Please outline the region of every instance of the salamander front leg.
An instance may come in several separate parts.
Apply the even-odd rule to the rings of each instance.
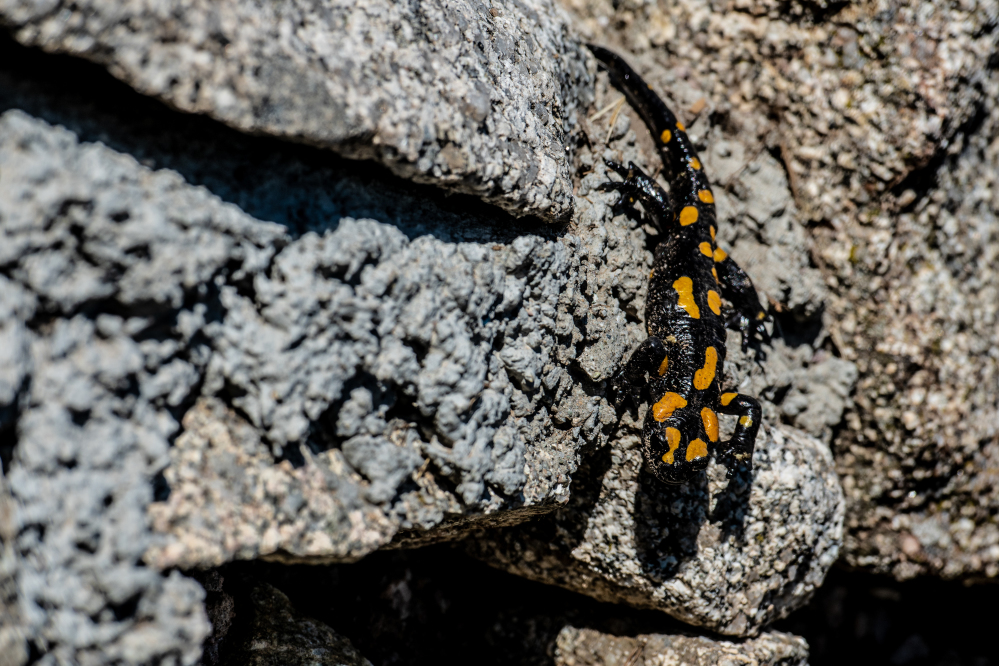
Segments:
[[[742,468],[748,471],[752,469],[752,457],[762,416],[760,404],[755,398],[741,394],[730,392],[721,394],[717,411],[721,413],[740,416],[735,431],[731,439],[720,444],[718,451],[718,458],[728,469],[728,477],[732,478],[738,469]]]
[[[661,233],[672,219],[673,211],[668,195],[658,183],[631,161],[627,167],[609,160],[604,160],[607,167],[614,171],[622,177],[623,181],[608,181],[601,184],[598,189],[618,191],[622,196],[615,205],[615,209],[620,209],[626,204],[632,204],[636,201],[641,202],[646,213],[653,221]]]
[[[625,400],[629,399],[633,408],[637,408],[642,401],[643,393],[647,388],[650,377],[663,374],[665,361],[667,352],[664,344],[659,338],[654,336],[648,338],[635,349],[626,365],[612,378],[610,386],[612,398],[616,407],[620,407]]]

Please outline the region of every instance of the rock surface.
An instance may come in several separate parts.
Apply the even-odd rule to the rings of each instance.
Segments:
[[[15,553],[14,541],[17,534],[16,507],[8,489],[4,475],[0,471],[0,666],[21,666],[28,661],[28,652],[19,605],[18,572],[18,559]]]
[[[831,394],[820,383],[783,400],[781,418],[830,439],[849,499],[845,560],[852,567],[904,578],[925,574],[974,580],[999,576],[999,536],[995,524],[999,491],[994,472],[999,448],[999,372],[996,306],[999,274],[995,269],[998,203],[995,197],[997,79],[994,34],[999,8],[995,2],[893,4],[874,1],[837,5],[760,1],[656,3],[567,0],[583,34],[621,49],[657,88],[666,90],[701,150],[707,174],[719,169],[716,157],[745,155],[740,180],[750,171],[752,156],[779,157],[793,196],[787,212],[797,226],[807,222],[801,258],[819,270],[818,281],[806,280],[822,289],[823,325],[811,341],[816,357],[827,355],[858,378],[854,407],[845,373]],[[722,179],[715,192],[721,213],[726,208],[720,190],[739,199],[746,185]],[[840,428],[838,411],[821,413],[830,396],[850,411]],[[752,238],[741,240],[732,255],[745,265],[753,262],[738,253],[753,246]],[[829,367],[807,371],[812,381],[829,376]],[[749,269],[757,285],[769,279],[760,267]]]
[[[840,332],[845,352],[855,359],[863,374],[857,389],[857,407],[847,415],[845,431],[836,443],[837,465],[851,504],[846,560],[849,565],[906,579],[927,574],[949,578],[999,580],[999,426],[999,196],[999,77],[994,72],[979,119],[954,137],[945,157],[925,177],[935,178],[935,186],[904,206],[900,197],[893,213],[874,215],[853,237],[855,261],[834,264],[845,286],[834,307],[844,315]]]
[[[638,434],[617,440],[607,450],[588,460],[574,479],[572,497],[567,507],[532,523],[487,534],[467,542],[467,551],[492,565],[535,580],[558,585],[602,600],[660,609],[684,621],[727,635],[755,635],[761,628],[806,603],[837,557],[842,533],[844,500],[827,446],[795,430],[773,427],[758,437],[751,480],[738,476],[726,482],[724,467],[712,464],[705,479],[670,488],[643,470]]]
[[[626,111],[592,122],[580,118],[578,205],[572,223],[562,231],[525,224],[467,199],[448,200],[368,166],[334,159],[319,151],[247,137],[206,120],[169,111],[101,78],[96,69],[2,43],[5,54],[0,99],[2,115],[0,201],[2,220],[0,333],[9,344],[0,355],[0,431],[11,434],[10,480],[24,526],[17,534],[26,634],[46,660],[90,659],[98,640],[113,658],[144,660],[172,654],[189,663],[207,630],[202,586],[176,572],[163,576],[160,568],[210,566],[243,556],[315,561],[354,560],[377,548],[458,539],[475,529],[518,521],[566,502],[581,451],[604,452],[618,416],[603,399],[603,383],[641,338],[645,282],[651,256],[641,221],[613,213],[614,196],[592,189],[608,177],[600,158],[634,159],[653,172],[656,159]],[[735,154],[716,168],[747,186],[730,201],[721,232],[773,302],[814,324],[826,297],[816,272],[802,261],[803,230],[793,217],[789,185],[767,155],[740,172]],[[760,391],[768,420],[785,419],[825,437],[848,402],[852,367],[820,352],[821,336],[776,343],[762,365],[735,347],[727,373],[729,383]],[[803,397],[825,389],[837,398],[815,413],[799,408]],[[592,92],[581,85],[572,104],[584,107]],[[602,78],[595,91],[604,102],[613,95]],[[749,222],[758,234],[739,236]],[[799,279],[787,280],[788,261]]]
[[[575,124],[577,106],[587,106],[593,60],[571,35],[563,11],[550,0],[506,4],[498,9],[476,0],[424,5],[383,0],[269,3],[163,0],[151,3],[140,0],[76,2],[5,0],[0,3],[0,19],[22,43],[96,60],[141,92],[158,98],[183,111],[207,114],[243,131],[284,137],[332,149],[347,157],[377,159],[399,175],[478,195],[517,215],[540,215],[552,220],[568,220],[573,208],[569,132]]]
[[[249,604],[245,611],[252,613],[253,618],[242,639],[230,648],[229,655],[221,664],[238,666],[371,666],[371,662],[364,658],[351,643],[324,624],[311,618],[300,616],[292,606],[287,596],[271,585],[261,583],[252,588],[248,595]]]
[[[807,666],[808,645],[802,638],[780,632],[765,632],[758,637],[739,643],[694,636],[652,634],[631,637],[606,634],[598,631],[567,626],[559,633],[555,657],[555,666],[795,666]]]

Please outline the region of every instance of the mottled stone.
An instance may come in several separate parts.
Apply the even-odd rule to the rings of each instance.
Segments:
[[[631,637],[608,634],[591,629],[566,626],[558,635],[554,662],[558,666],[807,666],[808,646],[804,639],[786,633],[774,631],[764,632],[760,636],[740,642],[717,640],[702,636],[650,634]]]
[[[838,556],[842,535],[844,501],[828,447],[796,430],[773,426],[760,430],[750,479],[739,476],[726,482],[724,468],[712,463],[706,477],[678,486],[663,485],[644,469],[637,435],[623,438],[585,462],[573,480],[573,495],[567,506],[544,518],[513,528],[488,533],[467,543],[469,553],[507,571],[590,595],[598,599],[660,609],[688,623],[728,635],[751,635],[805,603]]]
[[[21,666],[28,662],[28,649],[19,606],[18,575],[18,559],[15,553],[15,539],[18,531],[17,527],[15,506],[2,471],[0,471],[0,666]]]
[[[155,96],[183,111],[207,114],[243,131],[279,136],[331,149],[347,157],[379,160],[399,175],[478,195],[519,216],[532,214],[563,221],[571,216],[573,204],[568,134],[575,125],[578,105],[587,106],[592,74],[592,58],[571,35],[564,12],[549,0],[507,4],[497,9],[477,0],[412,5],[385,0],[265,3],[165,0],[66,2],[6,0],[0,4],[0,19],[22,43],[95,60],[142,93]]]

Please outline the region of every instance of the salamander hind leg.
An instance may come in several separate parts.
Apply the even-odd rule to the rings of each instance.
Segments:
[[[688,408],[659,422],[652,414],[647,418],[643,435],[644,457],[655,476],[662,482],[672,484],[685,483],[707,467],[709,459],[709,444],[706,436],[700,429],[696,419],[689,418]]]
[[[717,411],[721,413],[739,416],[735,432],[731,439],[719,445],[718,458],[728,469],[730,479],[740,467],[746,470],[752,469],[752,457],[762,417],[762,411],[759,403],[755,398],[734,392],[727,392],[720,396]]]
[[[742,338],[742,350],[746,351],[750,342],[758,336],[763,343],[770,343],[770,336],[764,324],[771,318],[760,305],[756,290],[750,278],[722,249],[718,248],[714,252],[714,267],[723,296],[734,306],[734,313],[727,323],[730,328],[740,331]]]

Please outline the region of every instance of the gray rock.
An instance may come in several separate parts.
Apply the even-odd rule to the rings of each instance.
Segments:
[[[768,631],[755,638],[739,642],[716,640],[701,636],[647,634],[630,637],[602,633],[596,630],[566,626],[558,635],[556,647],[555,662],[556,666],[737,666],[807,666],[808,646],[804,639],[782,632]]]
[[[875,217],[869,225],[856,224],[851,242],[857,259],[848,270],[842,260],[836,264],[845,292],[834,308],[843,317],[835,329],[845,354],[862,369],[855,402],[835,449],[850,504],[847,560],[851,565],[905,579],[924,574],[971,580],[999,579],[999,527],[993,518],[999,509],[999,275],[996,249],[999,245],[999,200],[995,196],[999,167],[996,140],[999,135],[999,76],[992,76],[980,126],[972,126],[954,139],[953,151],[935,171],[938,189],[920,194],[903,212]]]
[[[25,108],[0,115],[0,338],[12,346],[0,352],[0,429],[14,434],[10,484],[18,505],[22,622],[45,662],[195,660],[208,630],[202,586],[170,567],[205,567],[239,558],[269,557],[286,561],[351,561],[381,547],[404,547],[464,537],[472,530],[513,524],[566,503],[581,454],[602,456],[618,417],[603,398],[603,383],[643,337],[642,314],[650,255],[641,223],[612,213],[613,196],[592,189],[608,177],[600,159],[634,160],[654,172],[655,159],[626,109],[607,126],[580,118],[581,145],[574,157],[580,178],[575,218],[563,231],[514,221],[498,211],[401,182],[373,168],[251,137],[117,93],[87,69],[82,83],[37,84],[38,72],[17,73],[15,58],[0,73],[0,109]],[[196,102],[232,98],[233,126],[322,144],[292,130],[296,118],[327,119],[326,96],[297,96],[258,124],[259,88],[234,86],[227,67],[249,51],[242,41],[232,59],[209,58],[210,76],[192,61],[161,59],[185,39],[213,39],[178,27],[204,18],[196,6],[173,22],[137,17],[144,30],[134,42],[115,28],[88,42],[87,31],[108,18],[104,7],[88,6],[93,23],[74,27],[75,8],[61,5],[52,15],[14,20],[20,40],[88,54],[145,91],[134,75],[171,71],[178,83],[160,79],[154,92],[180,108],[221,114],[184,101],[197,82]],[[720,231],[743,247],[741,227],[755,229],[754,243],[775,248],[753,265],[770,300],[812,322],[828,297],[800,255],[800,235],[777,167],[763,159],[760,168],[773,187],[740,189]],[[775,346],[765,364],[731,351],[727,382],[760,386],[768,419],[814,416],[783,399],[832,385],[842,400],[814,418],[822,435],[848,402],[849,367],[807,375],[824,363],[820,339]],[[435,163],[419,176],[400,157],[395,172],[474,192],[522,212],[539,212],[545,203],[516,181],[482,193],[478,174],[457,183]],[[571,44],[561,59],[538,64],[537,78],[557,71],[563,113],[544,127],[557,127],[592,98],[588,76]],[[545,158],[537,148],[488,149],[492,129],[476,145],[511,174]],[[365,137],[348,148],[386,159],[389,142]],[[519,29],[553,25],[544,3]],[[434,79],[412,99],[437,100],[443,85]],[[801,268],[802,280],[781,282],[781,262]],[[257,44],[251,58],[269,59],[279,40]],[[36,5],[9,3],[1,11],[32,13]],[[535,10],[519,5],[488,21]],[[596,91],[603,103],[611,94],[602,78]],[[522,105],[530,96],[510,94],[504,103]],[[468,120],[445,103],[449,122]],[[379,71],[391,90],[397,70]],[[177,29],[161,41],[142,36]],[[143,108],[141,121],[120,109]],[[544,130],[528,121],[516,131]]]
[[[93,651],[136,662],[175,652],[191,663],[207,630],[200,586],[176,573],[166,576],[140,564],[203,566],[234,557],[284,554],[289,558],[354,559],[397,538],[399,543],[456,538],[478,525],[513,523],[565,501],[580,444],[604,442],[614,411],[560,368],[596,335],[585,330],[585,313],[594,301],[613,311],[619,307],[611,291],[597,286],[609,269],[599,248],[581,252],[577,235],[555,240],[523,235],[510,243],[445,243],[427,235],[411,241],[391,225],[343,219],[335,230],[292,237],[283,226],[259,222],[168,171],[154,172],[99,144],[79,144],[72,135],[12,110],[0,117],[3,307],[0,328],[21,337],[31,354],[6,358],[3,377],[11,377],[3,406],[17,434],[10,479],[23,527],[16,540],[21,553],[39,553],[20,572],[27,633],[49,660],[90,659]],[[343,518],[321,512],[302,532],[253,532],[250,547],[219,542],[224,530],[214,534],[216,551],[183,549],[210,514],[185,515],[184,456],[191,442],[212,441],[197,430],[180,434],[178,420],[199,395],[227,397],[252,427],[252,436],[238,440],[265,480],[301,462],[319,494],[349,506],[339,532],[327,533],[329,520]],[[305,495],[290,491],[272,508],[266,494],[242,499],[302,522]],[[545,382],[512,383],[499,354],[508,346],[518,351],[522,368]],[[174,487],[166,503],[153,503],[154,479],[163,468]],[[630,224],[613,226],[613,243],[634,242],[641,234]],[[602,339],[632,335],[619,309],[617,328],[600,328]],[[581,318],[563,317],[556,326],[556,306]],[[222,474],[244,475],[230,460]],[[605,356],[605,376],[620,358]],[[326,472],[311,461],[333,459]],[[156,535],[149,521],[170,526]],[[404,457],[385,455],[403,445]]]
[[[27,643],[19,606],[18,574],[19,562],[15,552],[15,540],[17,535],[16,508],[2,471],[0,471],[0,666],[21,666],[27,662],[29,657]]]
[[[797,431],[772,426],[758,437],[751,480],[739,477],[726,482],[724,468],[712,463],[706,478],[678,486],[665,486],[644,470],[637,435],[620,439],[582,466],[573,481],[573,495],[568,505],[545,518],[516,527],[488,533],[467,543],[469,553],[507,571],[609,601],[662,610],[686,622],[727,635],[755,635],[763,627],[806,603],[837,557],[842,537],[844,502],[828,447]]]
[[[362,656],[350,641],[315,619],[300,616],[293,607],[287,596],[267,583],[258,583],[248,592],[249,608],[240,608],[239,612],[250,612],[253,618],[241,640],[229,649],[228,655],[221,663],[225,665],[242,666],[371,666],[371,662]]]
[[[555,221],[569,218],[573,205],[568,134],[576,124],[577,106],[588,106],[593,59],[570,35],[564,13],[551,2],[514,3],[492,8],[488,3],[471,1],[418,5],[379,0],[270,4],[223,2],[68,2],[6,0],[0,4],[0,19],[22,43],[93,59],[144,94],[155,96],[184,111],[207,114],[243,131],[284,137],[335,150],[346,157],[378,160],[401,176],[475,194],[517,215],[538,215]]]

